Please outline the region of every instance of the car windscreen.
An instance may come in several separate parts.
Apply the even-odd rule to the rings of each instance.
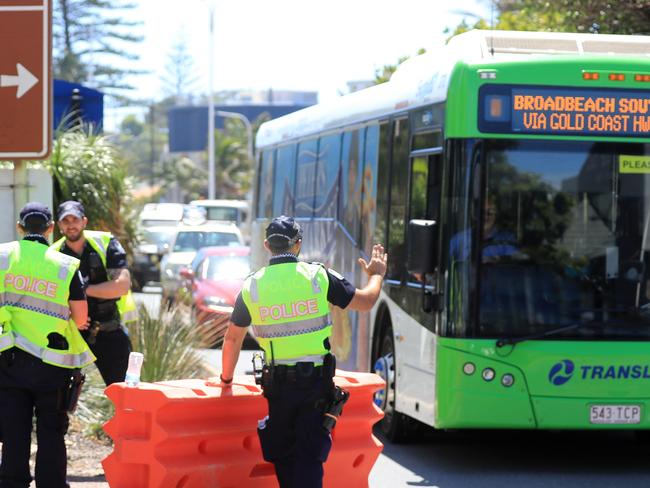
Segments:
[[[206,270],[204,278],[215,281],[226,280],[243,280],[250,272],[250,260],[248,256],[209,256]]]
[[[159,246],[166,244],[168,244],[173,236],[173,231],[146,231],[146,229],[143,233],[142,242],[149,244],[155,244]]]
[[[238,208],[227,207],[205,207],[207,214],[207,219],[214,221],[227,221],[238,222]]]
[[[233,233],[213,231],[183,231],[179,232],[174,245],[173,252],[190,252],[197,251],[203,247],[220,246],[239,245],[240,243],[237,235]]]

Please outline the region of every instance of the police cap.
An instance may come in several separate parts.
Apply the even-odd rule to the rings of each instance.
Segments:
[[[42,203],[38,202],[29,202],[22,208],[19,214],[20,222],[21,225],[25,226],[26,219],[33,217],[38,217],[42,218],[45,222],[49,224],[52,220],[52,213],[48,206]]]
[[[274,247],[280,247],[295,244],[298,240],[302,239],[302,231],[301,227],[293,218],[282,215],[273,219],[266,228],[266,238]]]
[[[79,202],[70,200],[60,204],[57,211],[58,221],[64,220],[63,219],[68,216],[71,215],[81,220],[85,215],[85,210],[83,205]]]

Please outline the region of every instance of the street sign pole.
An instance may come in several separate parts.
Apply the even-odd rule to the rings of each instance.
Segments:
[[[0,0],[0,108],[0,160],[37,159],[46,159],[51,149],[51,97],[52,87],[51,64],[51,0]]]

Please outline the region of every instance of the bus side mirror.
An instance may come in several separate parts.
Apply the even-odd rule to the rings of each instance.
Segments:
[[[438,241],[437,236],[437,222],[433,220],[409,220],[408,230],[407,269],[409,273],[422,276],[435,272],[435,267],[434,259],[438,252],[437,245]]]

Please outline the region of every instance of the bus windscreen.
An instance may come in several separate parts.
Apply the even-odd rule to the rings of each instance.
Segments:
[[[579,88],[499,85],[483,85],[479,92],[479,131],[486,133],[559,135],[632,137],[636,136],[650,137],[650,91],[600,88]]]

